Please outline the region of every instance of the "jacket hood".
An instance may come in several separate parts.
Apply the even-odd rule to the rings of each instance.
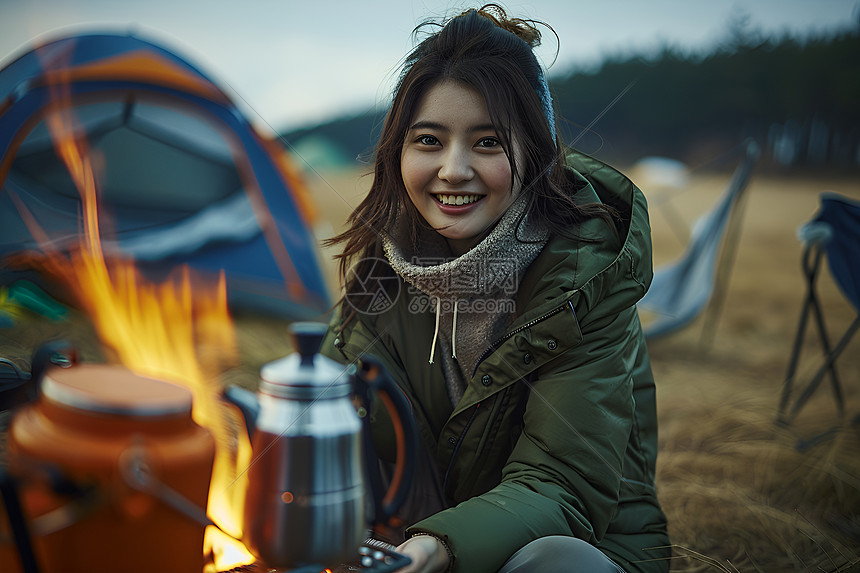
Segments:
[[[576,231],[579,240],[554,236],[533,264],[541,269],[541,273],[532,273],[529,281],[522,284],[518,298],[518,308],[526,309],[523,318],[527,319],[549,306],[556,306],[571,298],[574,293],[580,293],[577,314],[581,315],[599,306],[601,315],[615,313],[636,303],[647,291],[653,275],[651,237],[646,200],[642,192],[623,174],[602,162],[579,152],[572,152],[567,158],[568,165],[584,183],[573,197],[578,204],[602,203],[612,207],[618,213],[613,229],[602,219],[592,218],[582,223]]]

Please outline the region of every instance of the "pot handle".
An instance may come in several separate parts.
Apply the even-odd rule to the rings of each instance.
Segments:
[[[364,426],[363,437],[366,464],[374,505],[373,528],[395,526],[395,516],[408,495],[414,474],[417,460],[418,432],[409,401],[379,361],[373,356],[363,355],[360,361],[360,367],[356,374],[355,390],[364,412],[362,422]],[[391,418],[395,429],[397,460],[393,477],[387,492],[382,493],[382,479],[379,472],[370,430],[369,412],[370,398],[369,389],[377,391]]]
[[[22,371],[13,361],[0,357],[0,403],[0,411],[11,410],[27,403],[34,401],[38,396],[42,377],[49,366],[54,365],[66,367],[77,363],[77,352],[72,345],[64,341],[53,341],[42,344],[34,353],[31,360],[31,372]]]
[[[41,384],[43,376],[50,366],[59,366],[65,368],[69,367],[78,363],[78,353],[76,348],[69,342],[62,340],[56,340],[43,343],[34,353],[31,362],[31,368],[30,379],[32,386],[33,398],[35,398]]]

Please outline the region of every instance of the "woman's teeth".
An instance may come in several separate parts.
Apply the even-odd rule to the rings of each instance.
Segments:
[[[484,197],[480,195],[440,195],[435,196],[440,203],[444,205],[463,205],[473,203]]]

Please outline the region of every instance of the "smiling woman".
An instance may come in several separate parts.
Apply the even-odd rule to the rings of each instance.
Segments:
[[[498,6],[490,5],[452,17],[408,54],[377,146],[374,179],[367,197],[351,215],[347,229],[328,243],[345,243],[340,265],[346,289],[321,352],[344,362],[362,361],[369,353],[389,371],[410,403],[422,436],[415,482],[401,515],[404,531],[394,521],[375,531],[413,561],[400,573],[657,572],[668,570],[666,522],[655,492],[656,420],[653,378],[635,306],[651,280],[650,238],[644,196],[627,178],[605,164],[563,147],[556,136],[554,109],[543,71],[532,51],[541,38],[535,22],[511,18]],[[384,467],[395,455],[394,430],[384,410],[374,406],[369,417],[376,450]]]

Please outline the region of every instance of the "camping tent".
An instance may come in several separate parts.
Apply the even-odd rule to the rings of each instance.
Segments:
[[[317,243],[312,232],[314,212],[297,170],[292,167],[282,147],[262,136],[215,83],[193,66],[166,49],[130,34],[83,34],[62,38],[33,48],[0,70],[0,257],[33,248],[64,247],[77,240],[81,221],[81,198],[52,141],[45,117],[59,109],[73,112],[78,137],[85,137],[97,170],[100,206],[111,231],[105,235],[119,251],[132,256],[143,273],[162,277],[182,262],[201,274],[225,271],[230,307],[263,310],[294,318],[314,318],[329,307],[330,301],[319,263]],[[0,265],[0,278],[8,281],[8,271]]]

